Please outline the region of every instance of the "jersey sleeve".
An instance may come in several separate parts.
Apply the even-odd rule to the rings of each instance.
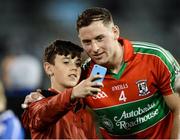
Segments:
[[[167,50],[163,50],[161,54],[160,56],[159,54],[159,57],[158,62],[156,62],[158,66],[157,67],[158,87],[159,87],[162,94],[164,95],[168,95],[174,93],[175,89],[175,83],[176,79],[180,74],[180,67],[178,63],[172,55]]]
[[[48,128],[46,127],[52,125],[55,123],[69,111],[75,104],[76,103],[72,103],[70,98],[72,89],[68,89],[70,90],[66,90],[62,93],[56,95],[52,97],[45,98],[31,104],[28,109],[29,128],[31,128],[40,130],[46,128]],[[27,115],[26,118],[24,116],[24,120],[26,119],[27,121]],[[26,126],[27,128],[27,123]]]

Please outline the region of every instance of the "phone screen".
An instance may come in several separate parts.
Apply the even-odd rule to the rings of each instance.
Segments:
[[[102,82],[104,78],[107,71],[107,68],[104,67],[99,65],[95,64],[91,72],[91,75],[96,76],[94,75],[99,75],[104,76],[102,78],[95,80],[98,82]]]

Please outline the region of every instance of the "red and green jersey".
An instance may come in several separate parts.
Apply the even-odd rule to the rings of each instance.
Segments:
[[[105,77],[103,82],[104,86],[101,92],[94,96],[88,96],[85,100],[88,105],[92,108],[97,115],[99,124],[100,126],[100,130],[104,138],[136,138],[140,139],[145,138],[149,138],[153,139],[160,138],[170,138],[171,128],[172,130],[173,117],[172,113],[164,101],[163,97],[174,93],[174,87],[175,79],[179,72],[180,68],[176,61],[168,51],[154,44],[147,43],[143,42],[131,42],[127,40],[123,39],[118,39],[123,42],[124,52],[124,62],[118,74],[114,74],[109,70]],[[89,76],[89,75],[94,64],[93,62],[89,62],[86,66],[84,75]]]

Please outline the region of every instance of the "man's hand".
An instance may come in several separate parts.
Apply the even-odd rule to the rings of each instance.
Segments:
[[[91,76],[88,78],[82,81],[77,85],[73,88],[71,96],[71,99],[78,98],[83,98],[87,96],[96,94],[102,90],[99,88],[103,87],[103,84],[101,82],[97,82],[94,80],[102,78],[100,75],[95,75],[97,76]]]
[[[28,95],[26,96],[23,104],[21,104],[21,107],[24,109],[28,108],[28,104],[29,104],[36,101],[40,100],[44,98],[45,97],[41,95],[41,90],[39,89],[37,89],[36,92],[32,92]]]

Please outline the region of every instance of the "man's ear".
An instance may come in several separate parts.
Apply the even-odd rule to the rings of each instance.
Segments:
[[[115,24],[112,28],[114,34],[114,38],[117,40],[119,38],[120,34],[120,30],[118,26],[116,25]]]
[[[47,75],[50,76],[50,77],[54,75],[53,70],[53,65],[47,62],[44,62],[44,69]]]

